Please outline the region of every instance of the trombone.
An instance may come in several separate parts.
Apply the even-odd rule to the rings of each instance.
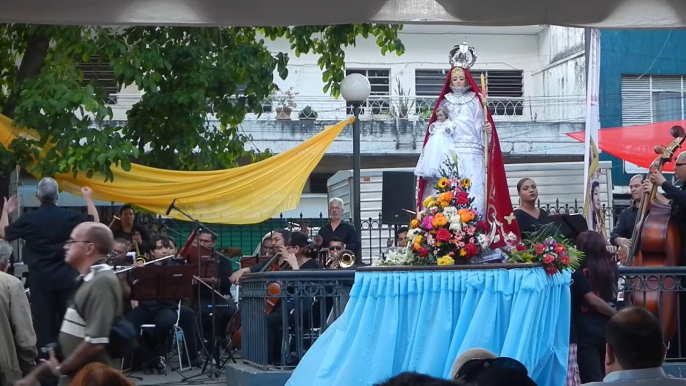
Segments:
[[[339,252],[330,257],[325,266],[325,269],[330,269],[349,268],[355,265],[355,255],[352,251],[348,250],[343,250]]]

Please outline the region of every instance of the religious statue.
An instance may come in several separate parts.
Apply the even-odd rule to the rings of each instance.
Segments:
[[[473,48],[464,43],[453,48],[450,53],[451,68],[447,75],[445,83],[434,108],[434,112],[428,126],[423,148],[415,172],[419,179],[418,209],[427,196],[434,193],[433,187],[441,175],[440,170],[445,161],[451,159],[453,154],[457,159],[460,178],[468,178],[472,181],[469,194],[473,199],[472,207],[481,214],[482,219],[498,229],[498,234],[505,232],[493,241],[492,247],[502,246],[505,240],[514,236],[519,240],[519,230],[513,213],[498,136],[490,113],[486,107],[485,90],[479,90],[468,69],[476,62],[476,53]],[[482,77],[482,88],[485,88]]]

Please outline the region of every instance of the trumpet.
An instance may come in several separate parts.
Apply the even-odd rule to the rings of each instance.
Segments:
[[[327,269],[331,269],[348,268],[352,267],[355,263],[355,255],[352,251],[348,250],[343,250],[338,252],[332,257],[327,261],[325,268]]]

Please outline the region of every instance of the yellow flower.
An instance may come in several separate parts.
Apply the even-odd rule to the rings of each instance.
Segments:
[[[421,244],[415,243],[413,246],[414,250],[419,251],[417,250],[421,249]]]
[[[466,250],[464,249],[460,249],[460,252],[459,253],[461,257],[467,256],[466,255]]]
[[[462,179],[462,182],[463,186],[467,187],[468,188],[470,187],[471,183],[470,179],[466,178]]]
[[[452,265],[454,264],[454,259],[449,256],[450,255],[446,255],[442,257],[440,257],[437,261],[437,262],[439,266]]]
[[[444,177],[438,181],[437,186],[439,189],[443,189],[447,187],[448,181],[448,179]]]
[[[432,196],[428,196],[423,202],[423,206],[426,208],[430,208],[434,202],[434,197]]]
[[[419,244],[423,241],[423,237],[421,235],[417,235],[414,239],[413,243],[415,244]]]
[[[419,225],[419,220],[417,219],[413,219],[410,223],[410,228],[412,228],[413,229],[418,227]]]

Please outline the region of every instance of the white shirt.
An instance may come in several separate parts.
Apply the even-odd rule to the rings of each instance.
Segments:
[[[647,368],[649,369],[627,370],[616,371],[607,375],[602,382],[596,382],[584,384],[585,385],[596,385],[600,386],[604,385],[627,386],[682,386],[686,385],[686,379],[676,378],[666,375],[662,368]]]

